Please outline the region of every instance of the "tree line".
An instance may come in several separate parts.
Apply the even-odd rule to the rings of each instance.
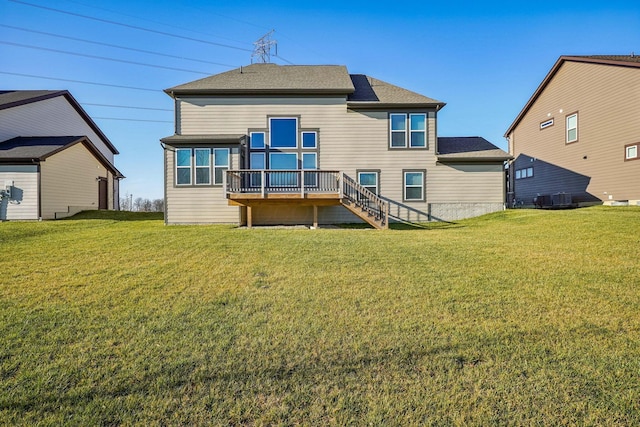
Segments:
[[[134,199],[132,195],[126,194],[125,196],[120,198],[120,210],[125,211],[150,212],[164,212],[164,199],[155,199],[151,200],[146,198],[138,197]]]

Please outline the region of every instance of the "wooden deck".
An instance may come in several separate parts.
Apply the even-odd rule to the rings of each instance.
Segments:
[[[247,227],[252,227],[252,208],[259,206],[278,206],[289,205],[313,207],[313,226],[318,227],[318,207],[343,205],[352,212],[376,228],[388,228],[388,203],[383,200],[339,171],[303,170],[231,170],[226,173],[225,193],[229,205],[246,207],[246,217]]]

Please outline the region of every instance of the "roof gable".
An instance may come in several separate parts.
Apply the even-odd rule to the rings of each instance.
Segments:
[[[119,154],[117,149],[95,123],[81,106],[67,90],[20,90],[6,91],[0,91],[0,110],[21,106],[61,96],[63,96],[87,124],[102,140],[107,147],[115,154]]]
[[[601,55],[579,56],[560,56],[549,72],[546,76],[505,133],[504,136],[507,137],[519,123],[547,86],[565,62],[576,62],[600,65],[617,66],[637,68],[640,72],[640,56],[633,55]]]
[[[99,151],[88,139],[86,136],[40,136],[38,137],[16,137],[0,143],[0,163],[21,162],[37,162],[44,161],[49,157],[74,145],[81,143],[106,167],[118,178],[123,178],[123,176]]]

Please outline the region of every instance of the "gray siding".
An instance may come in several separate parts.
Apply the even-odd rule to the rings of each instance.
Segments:
[[[110,163],[114,164],[114,155],[101,139],[71,105],[67,101],[63,96],[6,109],[0,110],[0,142],[19,136],[87,136],[100,152],[107,158]]]
[[[640,119],[637,112],[640,101],[640,69],[598,64],[567,62],[561,66],[522,119],[509,135],[511,155],[524,161],[533,159],[534,177],[515,181],[515,194],[517,199],[529,199],[536,194],[549,194],[559,191],[576,192],[578,201],[601,200],[640,200],[640,161],[624,161],[624,145],[640,142]],[[578,112],[578,141],[567,144],[565,140],[565,117],[574,112]],[[554,125],[540,131],[540,122],[554,118]]]
[[[0,220],[38,220],[38,177],[37,166],[33,165],[26,166],[20,165],[0,165],[0,187],[4,189],[5,181],[13,181],[14,189],[14,198],[10,201],[6,199],[0,200]]]
[[[238,224],[240,220],[240,208],[236,206],[229,206],[222,186],[175,186],[175,156],[174,147],[168,146],[164,153],[166,166],[165,175],[165,190],[166,194],[165,203],[166,222],[170,224],[226,223]],[[232,169],[240,169],[239,147],[231,148],[230,163]]]
[[[318,168],[326,170],[339,170],[356,179],[356,170],[380,169],[379,186],[382,197],[393,201],[392,209],[403,220],[428,221],[430,203],[485,203],[503,205],[503,165],[437,165],[434,150],[436,138],[436,110],[403,110],[398,112],[427,112],[428,149],[389,149],[389,123],[387,111],[355,111],[347,108],[345,97],[229,98],[195,97],[179,99],[177,103],[178,118],[177,131],[183,135],[216,134],[248,134],[249,130],[268,128],[268,116],[300,116],[299,126],[304,129],[319,129],[319,147]],[[173,153],[166,152],[166,170],[168,222],[238,222],[240,208],[227,206],[221,189],[197,188],[174,188]],[[403,202],[403,170],[426,170],[426,200],[418,202]],[[323,223],[355,222],[358,218],[342,207],[325,207],[319,209],[319,220]],[[286,216],[282,210],[281,221],[293,221],[296,216],[303,222],[308,222],[311,209],[301,208],[300,212],[290,210]],[[256,209],[253,216],[257,224],[262,220],[270,222],[275,221],[273,214]],[[234,160],[234,168],[239,167]]]

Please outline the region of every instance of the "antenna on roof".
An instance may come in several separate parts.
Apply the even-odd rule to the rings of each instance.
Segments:
[[[251,57],[251,63],[254,63],[254,58],[257,58],[256,63],[270,63],[271,53],[272,47],[275,46],[277,57],[277,41],[271,39],[271,35],[273,34],[275,30],[272,30],[253,43],[254,47]]]

